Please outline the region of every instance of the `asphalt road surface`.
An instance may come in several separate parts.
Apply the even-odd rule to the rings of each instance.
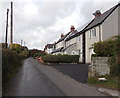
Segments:
[[[80,83],[73,79],[60,72],[54,68],[51,67],[46,65],[41,64],[37,61],[32,58],[29,58],[25,60],[23,65],[20,69],[19,71],[11,81],[10,81],[8,86],[7,89],[3,92],[3,96],[105,96],[96,90],[98,89],[91,87],[87,85]]]
[[[86,83],[88,78],[88,64],[58,64],[60,65],[55,64],[51,66],[54,68],[55,68],[61,72],[65,74],[78,81],[82,83]]]

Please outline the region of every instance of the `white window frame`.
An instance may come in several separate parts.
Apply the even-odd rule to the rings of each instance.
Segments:
[[[80,42],[80,36],[77,37],[77,42]]]
[[[89,38],[92,38],[96,37],[97,32],[96,34],[96,28],[92,28],[94,29],[91,29],[89,35],[90,33]]]

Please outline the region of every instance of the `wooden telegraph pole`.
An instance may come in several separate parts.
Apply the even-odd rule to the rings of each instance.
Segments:
[[[5,43],[5,48],[7,48],[7,42],[8,30],[8,17],[9,9],[7,9],[7,15],[6,26],[6,30]]]
[[[10,38],[10,42],[12,45],[13,41],[13,2],[11,2],[11,22],[10,33],[11,33]]]

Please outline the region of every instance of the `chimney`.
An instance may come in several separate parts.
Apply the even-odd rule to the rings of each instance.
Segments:
[[[62,32],[61,37],[61,38],[65,36],[64,35]]]
[[[70,29],[71,31],[69,32],[73,32],[75,29],[75,28],[72,24]]]
[[[100,16],[101,14],[100,10],[98,10],[94,13],[92,14],[96,17],[95,18]]]

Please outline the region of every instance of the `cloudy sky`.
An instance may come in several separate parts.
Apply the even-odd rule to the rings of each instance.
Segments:
[[[63,33],[65,34],[70,31],[70,26],[73,25],[74,25],[76,29],[79,28],[87,22],[93,19],[95,17],[91,14],[93,13],[97,10],[101,10],[102,14],[104,12],[115,5],[120,1],[118,0],[72,0],[16,0],[12,0],[14,5],[13,6],[14,10],[13,14],[14,16],[13,17],[14,23],[13,21],[14,37],[14,43],[19,43],[20,45],[20,41],[23,40],[28,48],[31,49],[35,48],[39,49],[43,49],[46,44],[55,42],[56,41],[60,38],[61,33]],[[0,19],[0,42],[5,42],[5,31],[6,17],[6,12],[8,7],[10,10],[10,1],[8,0],[1,0],[0,3],[0,17],[3,19]],[[9,27],[8,36],[8,42],[10,42],[10,29]],[[10,23],[10,19],[9,22]],[[9,25],[10,28],[10,24]]]

